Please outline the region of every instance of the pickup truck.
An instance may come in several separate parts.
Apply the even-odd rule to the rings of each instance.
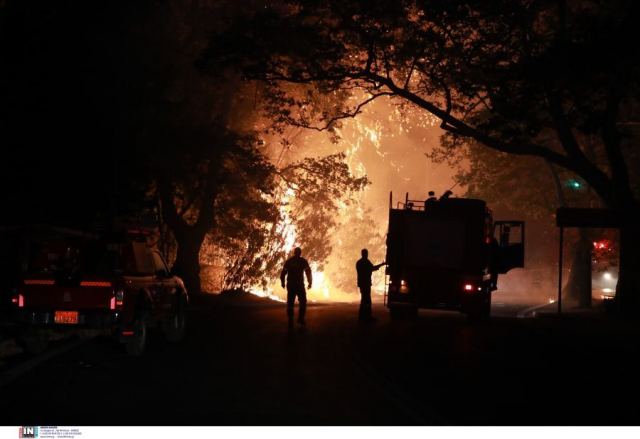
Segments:
[[[73,331],[84,332],[88,329],[109,334],[124,345],[129,355],[140,355],[145,351],[149,329],[159,327],[169,342],[178,342],[184,337],[186,322],[185,312],[189,297],[181,279],[171,274],[162,256],[153,243],[153,235],[143,230],[127,230],[116,233],[96,233],[51,226],[24,226],[15,228],[5,227],[0,230],[2,245],[2,274],[0,278],[5,320],[21,329],[21,339],[28,352],[44,350],[51,331]]]

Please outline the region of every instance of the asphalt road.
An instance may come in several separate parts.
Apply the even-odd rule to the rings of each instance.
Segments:
[[[416,320],[391,321],[381,305],[373,309],[379,320],[371,325],[358,325],[355,305],[321,305],[309,307],[307,327],[288,331],[283,306],[253,299],[210,297],[195,304],[190,311],[189,336],[177,346],[165,343],[160,335],[151,338],[146,354],[140,358],[127,357],[119,345],[106,338],[96,338],[59,353],[0,388],[0,418],[3,425],[442,425],[611,425],[640,423],[639,325],[595,316],[573,316],[524,319],[509,316],[518,310],[495,309],[491,322],[473,325],[454,312],[422,311]]]

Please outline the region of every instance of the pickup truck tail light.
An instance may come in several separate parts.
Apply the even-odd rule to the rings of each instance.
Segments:
[[[116,303],[116,307],[120,307],[123,305],[124,295],[124,291],[120,290],[118,291],[117,291],[115,295]]]
[[[21,308],[22,307],[24,307],[24,296],[21,294],[17,294],[11,298],[11,302]]]

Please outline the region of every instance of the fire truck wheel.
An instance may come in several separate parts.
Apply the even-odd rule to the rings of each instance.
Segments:
[[[125,348],[128,355],[133,356],[138,356],[142,355],[145,349],[147,340],[148,330],[146,316],[141,316],[137,318],[133,325],[133,330],[134,334],[130,336],[125,343]]]
[[[186,313],[184,299],[181,298],[176,306],[174,311],[170,317],[163,322],[163,328],[166,340],[171,343],[175,343],[179,342],[184,338],[186,323]]]
[[[404,319],[413,318],[417,317],[418,312],[418,308],[413,306],[389,306],[390,313],[390,317],[397,320]]]
[[[486,321],[490,319],[491,301],[491,297],[489,293],[487,295],[479,297],[479,301],[469,310],[467,312],[467,316],[469,321],[474,322]]]

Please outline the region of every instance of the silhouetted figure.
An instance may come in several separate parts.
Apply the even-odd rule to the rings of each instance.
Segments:
[[[357,284],[360,290],[361,296],[361,301],[359,311],[359,319],[362,321],[372,321],[376,320],[372,317],[371,296],[371,280],[372,272],[376,271],[387,262],[383,262],[377,265],[373,265],[368,258],[368,249],[362,249],[361,252],[362,258],[358,260],[356,264],[357,276]]]
[[[445,200],[449,198],[453,193],[451,190],[448,190],[444,192],[444,193],[440,198],[440,200]]]
[[[437,203],[437,199],[435,196],[435,192],[433,191],[429,191],[427,200],[425,200],[425,211],[428,207],[432,206]]]
[[[304,326],[305,322],[305,315],[307,299],[306,298],[306,292],[304,284],[304,275],[306,274],[308,284],[308,288],[312,288],[312,273],[308,261],[301,257],[301,250],[298,246],[294,251],[294,256],[286,261],[280,276],[282,288],[285,288],[285,276],[287,279],[286,285],[287,291],[287,313],[289,322],[289,326],[293,326],[294,308],[295,298],[298,297],[299,306],[298,323]]]

